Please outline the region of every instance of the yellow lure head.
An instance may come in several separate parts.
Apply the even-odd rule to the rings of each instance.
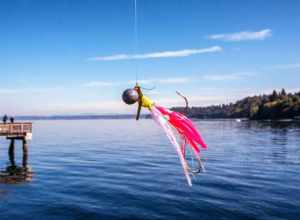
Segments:
[[[142,108],[143,107],[150,109],[153,107],[154,103],[151,99],[144,95],[141,97]]]

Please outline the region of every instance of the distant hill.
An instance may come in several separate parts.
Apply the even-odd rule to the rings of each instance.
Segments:
[[[255,120],[266,119],[291,119],[300,117],[300,92],[294,93],[288,93],[283,89],[279,92],[274,90],[272,94],[247,97],[234,103],[220,105],[216,105],[205,107],[192,107],[188,109],[188,116],[196,118],[246,118]],[[185,112],[185,108],[181,107],[175,107],[171,109],[180,112]]]

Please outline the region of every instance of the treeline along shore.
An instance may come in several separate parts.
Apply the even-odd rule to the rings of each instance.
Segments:
[[[190,117],[197,118],[217,119],[218,118],[247,118],[251,120],[262,120],[291,119],[300,119],[300,92],[294,93],[288,93],[283,89],[279,91],[274,90],[272,94],[266,95],[258,95],[244,98],[234,103],[218,105],[214,105],[205,107],[189,107],[187,112],[186,108],[180,107],[175,107],[171,110],[182,112],[186,114]]]

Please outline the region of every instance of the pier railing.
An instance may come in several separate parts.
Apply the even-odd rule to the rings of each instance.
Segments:
[[[27,137],[28,135],[31,136],[32,132],[32,123],[30,122],[20,122],[16,123],[0,123],[0,136],[14,137],[18,137],[23,138]]]

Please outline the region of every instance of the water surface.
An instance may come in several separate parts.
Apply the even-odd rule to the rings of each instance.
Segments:
[[[77,120],[72,121],[34,121],[34,137],[30,145],[29,163],[35,173],[31,182],[16,184],[0,184],[0,220],[10,219],[129,219],[206,219],[300,219],[300,125],[295,123],[242,122],[214,120],[208,121],[195,121],[207,143],[209,148],[203,155],[207,172],[194,178],[192,188],[188,187],[176,154],[165,136],[152,120],[142,120],[138,122],[131,120]],[[8,141],[0,139],[0,168],[5,168],[8,162],[7,153]],[[21,145],[16,148],[17,162],[21,162]]]

